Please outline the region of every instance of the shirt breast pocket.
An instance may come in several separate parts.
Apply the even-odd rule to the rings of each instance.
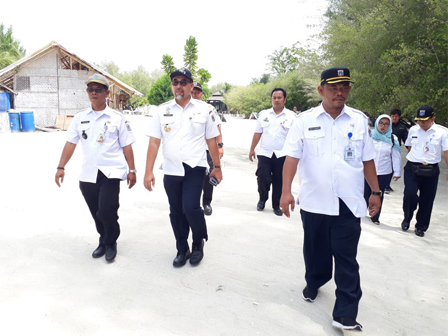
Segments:
[[[90,127],[90,123],[86,123],[82,124],[79,124],[77,128],[78,134],[80,138],[86,139],[87,138],[91,125]],[[84,138],[83,136],[84,133]]]
[[[118,137],[118,126],[116,125],[109,125],[106,130],[105,135],[106,135],[105,140],[107,142],[111,142],[117,139]]]
[[[306,132],[304,136],[305,138],[305,146],[307,146],[309,151],[311,155],[321,155],[325,153],[326,151],[325,136],[325,132],[322,130],[313,130],[315,131],[310,131]]]
[[[174,116],[170,116],[168,117],[162,117],[160,120],[161,127],[163,136],[165,137],[169,137],[173,134],[174,134],[175,119]]]
[[[191,120],[191,125],[193,133],[198,134],[205,131],[205,126],[207,119],[207,117],[202,115],[194,115]]]
[[[364,141],[363,142],[364,136],[364,132],[360,133],[355,133],[351,138],[351,143],[355,151],[355,158],[362,160],[363,145]]]
[[[270,121],[261,121],[260,123],[262,128],[268,128],[270,125]]]
[[[411,145],[415,145],[419,143],[419,139],[417,137],[415,138],[411,138]]]

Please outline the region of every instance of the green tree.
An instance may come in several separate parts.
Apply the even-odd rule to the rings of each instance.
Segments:
[[[220,83],[213,85],[210,89],[211,92],[214,93],[218,91],[222,91],[224,93],[228,93],[233,87],[234,86],[226,82],[222,83]]]
[[[184,63],[184,67],[188,69],[191,73],[194,81],[200,82],[203,88],[205,98],[209,92],[207,85],[211,78],[211,74],[206,70],[201,68],[197,71],[198,49],[198,44],[196,40],[192,35],[186,41],[184,48],[184,54],[183,59]],[[162,58],[162,65],[164,70],[167,75],[169,75],[176,70],[173,60],[172,56],[165,54]]]
[[[119,79],[126,83],[145,95],[147,95],[154,81],[151,77],[149,73],[147,72],[143,66],[139,66],[137,69],[130,72],[126,72],[119,75]]]
[[[269,108],[271,106],[270,93],[266,87],[266,85],[261,83],[255,83],[245,87],[235,87],[229,92],[224,95],[224,101],[227,106],[231,112],[236,111],[245,115],[249,115],[253,112],[258,112],[265,109]]]
[[[174,97],[171,88],[169,75],[165,74],[158,78],[151,87],[147,96],[148,102],[153,105],[159,105],[171,99]]]
[[[118,66],[113,61],[107,62],[109,61],[103,61],[100,66],[103,69],[111,75],[119,79],[120,79],[120,70]]]
[[[271,107],[271,93],[274,88],[279,87],[285,89],[287,94],[286,108],[291,109],[295,106],[302,110],[308,109],[310,107],[315,105],[315,98],[314,96],[316,89],[312,87],[307,86],[305,82],[297,72],[290,72],[276,77],[266,84],[260,83],[254,83],[246,87],[238,87],[232,88],[229,92],[224,94],[225,102],[229,109],[246,115],[266,109]]]
[[[184,47],[184,54],[183,58],[184,64],[185,67],[190,70],[191,73],[193,78],[196,78],[197,69],[198,49],[198,44],[196,41],[195,37],[191,36],[187,39],[185,46]]]
[[[168,75],[172,73],[176,70],[176,67],[174,65],[173,59],[171,55],[166,54],[162,56],[162,62],[161,62],[163,69],[165,72]]]
[[[0,69],[1,69],[11,64],[25,56],[26,50],[21,46],[19,41],[13,37],[13,31],[11,25],[6,31],[3,22],[0,26]]]
[[[381,0],[377,1],[341,0],[330,0],[330,7],[326,15],[328,20],[324,30],[325,46],[325,56],[332,65],[349,67],[356,82],[350,98],[350,104],[376,115],[389,112],[393,108],[400,108],[407,115],[413,117],[418,107],[424,104],[432,105],[437,112],[437,118],[440,123],[448,124],[448,114],[446,100],[448,92],[448,27],[446,17],[447,0]]]
[[[289,48],[285,47],[281,47],[279,50],[275,50],[273,54],[268,56],[269,62],[269,69],[274,76],[296,70],[298,63],[298,59],[296,53],[295,47]]]
[[[265,84],[268,83],[271,77],[271,75],[269,74],[263,74],[259,79],[255,78],[252,78],[251,84],[256,83],[261,83]]]

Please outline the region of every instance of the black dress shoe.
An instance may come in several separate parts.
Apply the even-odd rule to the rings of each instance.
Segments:
[[[105,257],[106,261],[113,261],[115,258],[117,254],[117,243],[114,243],[116,244],[110,246],[106,246],[106,255]]]
[[[210,216],[212,213],[212,209],[211,205],[204,205],[204,214],[208,216]]]
[[[265,201],[259,201],[257,204],[257,211],[263,211],[265,207]]]
[[[279,209],[273,209],[273,210],[275,214],[275,215],[280,216],[284,215],[283,214],[283,212]]]
[[[415,234],[420,237],[424,237],[425,233],[424,231],[417,228],[415,230]]]
[[[409,229],[410,223],[409,221],[403,220],[401,224],[402,229],[403,231],[407,231]]]
[[[189,259],[191,255],[190,250],[186,250],[188,251],[181,251],[183,252],[178,251],[176,256],[174,260],[173,261],[173,266],[176,267],[180,267],[185,265],[187,260]]]
[[[203,259],[204,253],[203,254],[204,241],[202,240],[199,246],[193,245],[192,251],[190,259],[190,264],[193,265],[198,265],[201,261]]]
[[[100,245],[93,251],[92,256],[94,258],[99,258],[105,255],[106,251],[106,247],[104,245]]]

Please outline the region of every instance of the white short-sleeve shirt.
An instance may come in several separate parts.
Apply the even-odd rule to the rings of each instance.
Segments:
[[[81,142],[83,149],[83,164],[79,180],[83,182],[88,182],[95,183],[99,169],[107,178],[118,178],[122,180],[126,180],[128,166],[122,148],[128,146],[136,141],[130,126],[122,114],[108,107],[102,111],[93,111],[92,108],[88,108],[76,114],[73,119],[67,131],[67,141],[76,144]]]
[[[389,174],[393,172],[393,177],[401,177],[401,153],[393,148],[393,145],[385,142],[377,140],[373,140],[374,145],[375,149],[375,157],[374,159],[377,175],[385,175]],[[398,140],[394,134],[394,140],[398,145]]]
[[[278,114],[276,114],[272,108],[261,111],[258,116],[255,128],[255,133],[262,133],[260,145],[257,151],[257,155],[265,156],[269,158],[275,153],[276,157],[279,158],[285,156],[282,150],[287,135],[293,121],[296,117],[296,114],[288,109],[284,108],[283,111]]]
[[[302,113],[294,120],[285,142],[283,151],[286,155],[300,159],[298,167],[299,187],[298,202],[303,210],[314,213],[329,215],[339,215],[339,198],[341,198],[353,214],[357,217],[362,217],[366,215],[367,207],[363,196],[364,188],[364,170],[363,161],[369,161],[374,159],[374,147],[367,121],[369,120],[362,112],[345,106],[340,115],[335,119],[326,113],[322,105]],[[352,151],[351,156],[352,160],[345,160],[348,145]]]
[[[184,109],[173,100],[159,106],[153,116],[148,135],[162,140],[162,144],[164,159],[163,166],[164,174],[169,175],[184,176],[183,162],[194,168],[195,166],[208,167],[206,156],[206,139],[216,138],[219,134],[216,121],[219,118],[209,104],[195,99],[191,99]]]
[[[419,163],[426,163],[431,164],[440,163],[442,151],[448,151],[448,129],[442,126],[434,123],[427,131],[422,130],[419,125],[415,125],[409,129],[408,137],[405,143],[405,146],[411,146],[411,149],[406,157],[408,161]]]

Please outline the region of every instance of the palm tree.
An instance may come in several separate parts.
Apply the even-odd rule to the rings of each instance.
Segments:
[[[14,38],[13,35],[12,27],[9,27],[5,33],[5,28],[3,22],[0,26],[0,69],[5,67],[19,59],[25,56],[26,50],[21,46],[19,41]]]

